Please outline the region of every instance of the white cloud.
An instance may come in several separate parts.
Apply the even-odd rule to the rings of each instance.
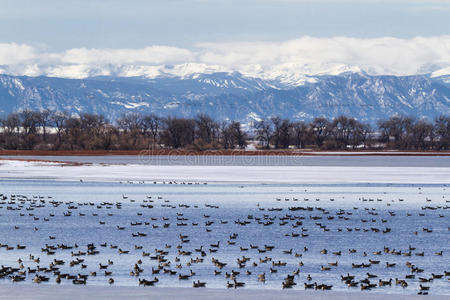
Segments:
[[[35,59],[36,56],[33,47],[25,44],[7,43],[0,43],[0,65],[16,64],[26,62]]]
[[[74,64],[128,64],[132,63],[151,64],[163,64],[167,62],[176,62],[180,63],[194,59],[193,58],[193,54],[188,50],[179,48],[164,46],[154,46],[140,49],[94,49],[78,48],[65,51],[61,56],[61,60],[63,63]]]
[[[345,37],[319,38],[305,36],[298,39],[278,42],[199,43],[192,49],[163,46],[154,46],[138,49],[97,49],[75,48],[60,52],[51,52],[24,44],[0,44],[0,73],[34,76],[41,75],[75,78],[103,75],[128,76],[144,76],[153,77],[163,74],[169,74],[183,76],[195,73],[222,71],[238,71],[246,75],[267,78],[285,78],[296,81],[303,80],[306,75],[335,74],[347,71],[362,71],[372,74],[408,75],[433,72],[439,74],[450,68],[450,36],[418,37],[411,39],[401,39],[389,37],[366,39]]]

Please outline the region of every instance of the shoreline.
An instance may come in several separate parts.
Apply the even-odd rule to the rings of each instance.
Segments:
[[[323,300],[332,298],[337,300],[354,299],[376,300],[389,299],[423,299],[421,295],[405,294],[388,294],[384,293],[352,291],[350,292],[328,291],[281,290],[233,289],[216,289],[208,288],[198,289],[190,288],[140,287],[110,286],[111,287],[95,286],[86,286],[80,287],[74,286],[38,285],[26,285],[0,284],[0,299],[126,299],[143,299],[147,298],[154,299],[194,299],[198,300],[209,299],[221,300],[236,299],[244,299],[248,300],[267,299],[289,300],[294,299],[314,299]],[[448,295],[431,295],[425,296],[429,299],[448,299]]]

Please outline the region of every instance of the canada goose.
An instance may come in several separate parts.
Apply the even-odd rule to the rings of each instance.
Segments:
[[[234,281],[234,286],[235,288],[239,287],[243,287],[245,284],[245,282],[237,282],[235,278],[233,281]]]
[[[118,250],[119,254],[127,254],[130,252],[127,250],[122,250],[120,247]]]
[[[379,281],[379,285],[380,287],[383,286],[387,286],[387,285],[391,286],[392,280],[391,278],[389,281],[384,281],[380,279]]]
[[[352,280],[356,277],[355,276],[351,276],[348,272],[346,276],[341,275],[341,280],[343,281]]]
[[[440,279],[445,275],[441,274],[437,274],[431,273],[433,279]]]
[[[306,283],[304,283],[304,288],[307,289],[314,289],[315,285],[314,283],[310,284]]]
[[[286,254],[292,254],[292,248],[289,250],[283,250],[283,253]]]
[[[204,287],[206,286],[206,282],[200,282],[200,280],[196,281],[198,282],[193,281],[193,287],[196,288]]]
[[[178,280],[185,280],[189,279],[191,275],[185,275],[179,274],[178,278],[180,279]]]
[[[395,281],[396,279],[396,285],[400,285],[404,288],[406,288],[408,285],[406,281],[404,280],[400,280],[396,278]]]
[[[219,248],[220,245],[220,241],[219,241],[215,244],[210,244],[210,247],[217,248]]]
[[[386,267],[389,267],[387,268],[391,267],[395,267],[396,265],[396,263],[390,263],[386,262]]]

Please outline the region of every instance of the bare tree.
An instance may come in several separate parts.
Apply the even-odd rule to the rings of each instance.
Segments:
[[[437,150],[448,149],[450,148],[450,116],[446,116],[442,115],[435,119],[434,131],[435,135],[434,137],[436,141],[435,140]]]
[[[273,143],[276,149],[281,148],[287,148],[289,147],[290,137],[290,129],[292,128],[292,124],[286,119],[282,119],[278,117],[272,117],[271,120],[274,128],[272,137]]]
[[[310,127],[311,134],[314,139],[314,141],[319,148],[321,148],[322,147],[325,140],[329,134],[329,122],[326,118],[322,117],[317,117],[319,118],[316,118],[311,122]]]
[[[158,139],[162,125],[162,119],[154,114],[150,114],[150,115],[145,116],[142,121],[144,130],[144,132],[150,134],[152,138],[152,145],[154,145],[158,143]]]
[[[412,124],[410,129],[409,130],[410,142],[411,146],[417,149],[425,150],[426,149],[432,144],[433,136],[433,125],[424,120],[420,120]]]
[[[20,145],[19,146],[20,140],[19,141],[20,127],[20,118],[18,113],[13,113],[9,115],[6,118],[1,120],[1,122],[3,129],[3,135],[5,139],[4,144],[5,148],[10,149],[18,149]]]
[[[308,137],[309,133],[307,124],[302,121],[297,122],[293,123],[292,127],[293,135],[292,133],[294,143],[297,148],[304,148],[306,144]]]
[[[368,145],[368,141],[370,140],[372,132],[372,130],[371,125],[358,122],[356,122],[352,136],[352,144],[353,148],[355,148],[360,145],[362,145],[365,149]]]
[[[43,141],[46,142],[47,142],[47,128],[51,122],[51,112],[48,110],[42,110],[44,111],[37,112],[37,118],[39,126],[42,128],[43,137]]]
[[[33,149],[33,146],[37,143],[38,139],[36,135],[37,133],[37,129],[39,122],[38,115],[36,112],[29,110],[25,110],[19,113],[20,123],[22,129],[22,139],[25,149]]]
[[[0,147],[8,149],[35,149],[42,146],[37,143],[44,141],[46,147],[50,146],[54,149],[84,149],[88,150],[101,149],[143,149],[152,143],[171,148],[187,148],[200,150],[218,148],[233,149],[237,147],[244,149],[249,138],[244,126],[237,121],[218,123],[206,115],[199,115],[194,118],[182,118],[170,117],[164,120],[154,114],[143,116],[138,113],[130,113],[120,117],[116,126],[110,124],[104,116],[93,114],[82,114],[78,117],[70,117],[64,112],[35,111],[25,110],[19,113],[13,113],[0,120]],[[264,148],[269,149],[272,145],[276,148],[287,148],[293,145],[299,148],[314,144],[323,149],[342,149],[372,146],[373,130],[370,125],[345,116],[340,116],[330,121],[323,117],[318,117],[309,123],[303,122],[292,123],[288,120],[275,117],[267,121],[258,122],[255,126],[256,137]],[[450,116],[442,116],[435,118],[433,122],[405,117],[394,116],[386,120],[379,120],[377,129],[381,132],[381,140],[386,148],[423,150],[430,149],[444,150],[450,148]],[[55,129],[50,132],[50,127]]]
[[[235,145],[234,130],[227,122],[223,122],[221,126],[221,137],[222,145],[224,149],[231,149],[235,148],[236,144]]]
[[[212,143],[212,142],[214,138],[214,132],[213,130],[215,123],[212,119],[212,118],[205,114],[200,114],[195,118],[196,128],[196,136],[200,139],[205,143],[208,144]]]
[[[239,147],[241,149],[245,149],[245,148],[247,144],[247,133],[242,130],[240,122],[233,121],[230,125],[233,131],[234,137],[236,143]]]
[[[138,142],[140,137],[143,133],[143,116],[139,113],[130,113],[123,115],[119,118],[117,122],[119,127],[123,132],[125,141],[123,142],[124,147],[128,147],[132,149],[138,148]]]
[[[81,142],[82,131],[80,118],[76,117],[71,117],[65,120],[64,129],[65,142],[69,145],[70,149],[71,150],[75,150],[78,148],[83,148],[83,144]]]
[[[57,135],[57,143],[55,146],[57,149],[61,147],[62,143],[63,135],[65,128],[66,120],[69,118],[66,112],[56,112],[51,115],[50,121],[51,119],[51,124],[55,127]]]
[[[387,120],[382,120],[378,122],[378,126],[382,133],[381,140],[386,142],[386,143],[390,144],[391,138],[393,141],[392,146],[397,149],[406,148],[408,145],[407,137],[407,133],[408,129],[412,124],[414,122],[412,118],[405,117],[399,116],[394,116]]]
[[[163,138],[166,145],[172,148],[180,148],[185,146],[190,145],[194,142],[195,134],[195,121],[191,119],[177,118],[170,118],[170,117],[165,120],[165,129],[163,133]]]
[[[261,121],[255,123],[256,134],[256,138],[260,144],[261,145],[265,148],[268,149],[270,148],[270,143],[272,136],[273,132],[271,127],[269,123],[265,120],[261,120]]]

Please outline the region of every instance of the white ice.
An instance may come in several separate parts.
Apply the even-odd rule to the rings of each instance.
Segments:
[[[69,180],[110,181],[132,180],[141,181],[171,181],[223,182],[270,183],[334,184],[365,183],[428,184],[450,184],[450,168],[446,167],[337,167],[311,166],[219,166],[153,165],[89,165],[73,166],[54,163],[5,160],[0,162],[0,178],[5,179],[11,178]]]

